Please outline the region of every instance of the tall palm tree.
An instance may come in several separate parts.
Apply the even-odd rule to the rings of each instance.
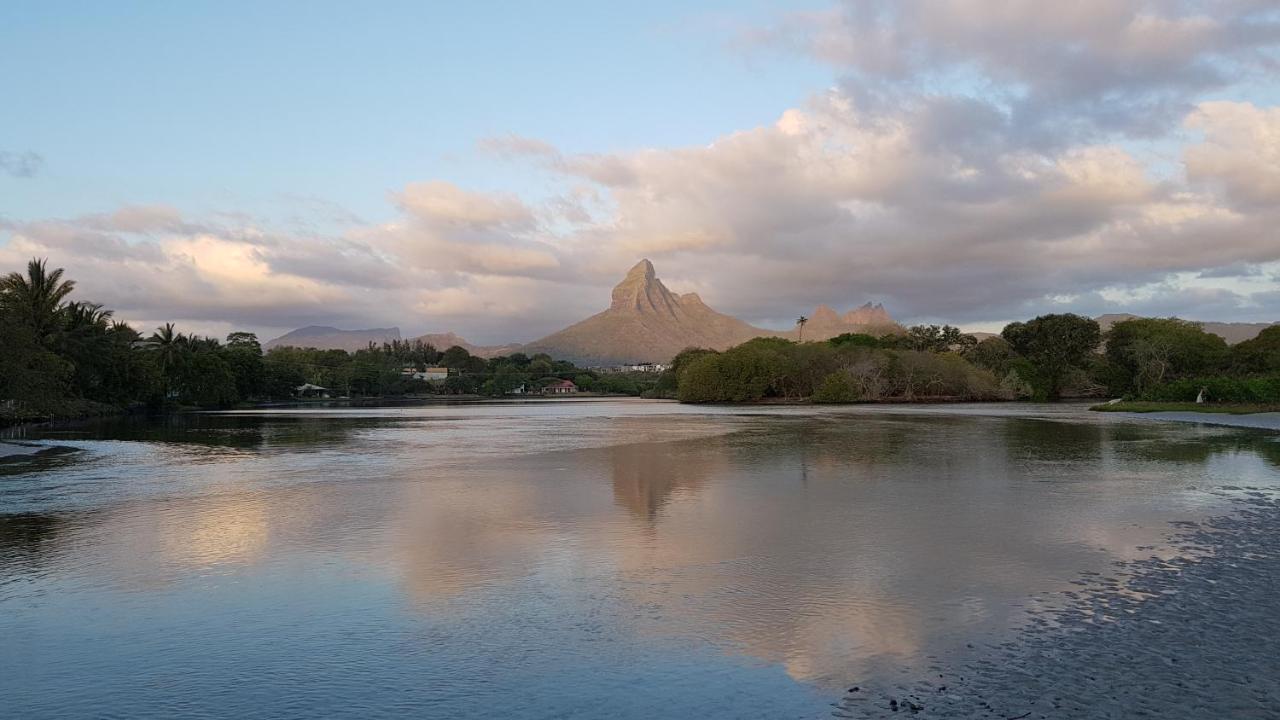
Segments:
[[[148,339],[159,356],[160,373],[166,397],[171,385],[172,376],[180,363],[189,343],[189,339],[181,333],[176,332],[173,323],[167,323],[163,326],[158,328]]]
[[[64,271],[61,267],[49,272],[46,259],[31,259],[28,264],[25,276],[17,272],[12,272],[0,279],[0,303],[20,321],[30,326],[42,343],[49,344],[58,328],[64,300],[74,289],[75,281],[63,280]]]
[[[798,339],[799,342],[803,342],[803,329],[809,320],[806,316],[801,315],[796,321],[799,330]]]

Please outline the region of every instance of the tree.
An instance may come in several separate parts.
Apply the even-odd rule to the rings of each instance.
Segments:
[[[720,353],[709,353],[696,356],[686,363],[678,376],[677,398],[681,403],[698,403],[723,401],[727,395],[720,366]]]
[[[1230,350],[1221,337],[1204,331],[1199,324],[1174,318],[1138,318],[1115,323],[1107,334],[1106,358],[1112,367],[1110,382],[1112,391],[1119,393],[1132,392],[1138,393],[1171,380],[1217,373],[1227,365]]]
[[[176,390],[176,379],[180,372],[188,350],[188,337],[176,331],[173,323],[167,323],[155,330],[148,340],[158,357],[157,363],[161,379],[163,395],[167,398]]]
[[[1215,334],[1204,332],[1199,324],[1173,318],[1136,318],[1111,325],[1111,331],[1107,333],[1107,360],[1119,373],[1112,373],[1111,390],[1117,392],[1141,392],[1170,380],[1220,372],[1228,362],[1230,352],[1225,340]]]
[[[0,377],[0,402],[0,413],[12,413],[18,417],[48,415],[59,412],[63,401],[69,393],[69,381],[74,367],[53,352],[44,348],[37,340],[35,332],[28,324],[11,320],[6,315],[0,315]]]
[[[1003,329],[1002,336],[1016,352],[1027,360],[1032,368],[1034,377],[1028,378],[1040,399],[1055,400],[1061,397],[1064,381],[1070,370],[1083,364],[1088,355],[1096,349],[1102,339],[1097,321],[1074,314],[1050,314],[1040,316],[1026,322],[1011,323]]]
[[[858,399],[858,387],[847,371],[838,371],[828,375],[813,394],[811,399],[816,403],[851,403]]]
[[[860,333],[844,333],[831,338],[827,342],[833,347],[843,347],[848,346],[855,347],[878,348],[883,346],[884,344],[880,338],[868,334]]]
[[[63,280],[64,271],[61,267],[49,272],[46,259],[31,259],[28,264],[26,276],[16,272],[12,272],[0,279],[0,303],[13,320],[31,328],[36,340],[47,347],[52,344],[55,332],[59,329],[64,300],[74,289],[75,281]]]
[[[186,403],[209,407],[226,407],[234,404],[238,399],[235,376],[231,367],[218,353],[207,350],[194,352],[188,362],[184,364],[182,378],[180,384],[181,400]]]
[[[452,369],[465,369],[469,363],[472,356],[465,348],[455,345],[445,350],[440,360],[441,364],[445,367]]]
[[[1000,336],[993,336],[985,339],[965,351],[963,355],[968,360],[975,365],[990,370],[996,377],[1004,377],[1010,371],[1010,364],[1016,356],[1009,342]]]
[[[958,328],[948,325],[916,325],[909,328],[905,337],[899,339],[897,345],[905,349],[920,351],[945,352],[953,350],[963,350],[976,344],[976,340],[973,336],[962,333]]]
[[[1234,369],[1241,373],[1255,374],[1280,372],[1280,325],[1273,325],[1262,330],[1255,338],[1241,342],[1231,348],[1231,362]]]
[[[243,400],[261,396],[265,386],[265,372],[261,347],[255,334],[246,332],[233,332],[227,336],[227,343],[223,356],[233,373],[238,397]]]

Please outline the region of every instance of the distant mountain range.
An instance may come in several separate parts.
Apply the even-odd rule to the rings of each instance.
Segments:
[[[820,341],[843,333],[859,332],[877,335],[904,332],[882,305],[868,303],[843,314],[822,304],[808,317],[804,327],[781,332],[757,327],[708,307],[694,292],[682,295],[670,292],[657,276],[653,264],[642,259],[613,290],[609,308],[557,332],[524,345],[476,346],[452,332],[422,335],[415,338],[442,350],[457,345],[480,357],[493,357],[517,352],[546,354],[582,365],[597,366],[644,362],[666,362],[687,347],[724,349],[756,337],[777,337]],[[284,346],[353,350],[402,338],[398,327],[351,330],[320,326],[304,327],[267,342],[265,349]],[[1232,323],[1204,322],[1204,329],[1234,343],[1255,337],[1269,323]],[[1124,314],[1108,314],[1096,318],[1104,331],[1114,323],[1139,316]],[[991,334],[973,333],[981,339]]]
[[[327,326],[307,326],[266,342],[263,349],[288,346],[321,349],[339,349],[352,352],[366,348],[371,343],[377,345],[403,339],[398,327],[345,330]],[[484,357],[491,357],[515,352],[521,345],[515,344],[496,346],[475,346],[452,332],[423,335],[408,340],[412,341],[419,340],[442,350],[454,346],[462,347],[472,354]]]
[[[370,342],[377,344],[401,339],[401,333],[398,327],[345,330],[327,326],[306,326],[292,331],[280,337],[270,340],[263,345],[264,349],[269,350],[273,348],[289,346],[322,349],[339,349],[351,352],[366,348]]]
[[[643,362],[666,362],[688,346],[724,349],[756,337],[798,338],[802,330],[777,331],[756,327],[710,308],[694,292],[682,295],[670,292],[656,275],[652,262],[644,259],[630,270],[625,278],[613,289],[611,307],[567,328],[524,345],[476,346],[453,333],[429,334],[416,338],[442,349],[456,345],[484,358],[518,352],[530,354],[542,353],[588,366]],[[848,332],[903,332],[901,328],[881,305],[869,303],[842,315],[827,306],[817,307],[803,329],[804,339],[820,340]],[[293,331],[266,343],[265,348],[287,346],[342,349],[352,351],[400,337],[398,328],[342,331],[335,328],[313,326]]]

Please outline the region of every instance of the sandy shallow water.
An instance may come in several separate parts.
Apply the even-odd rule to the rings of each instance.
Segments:
[[[1113,576],[1089,575],[1079,580],[1080,590],[1066,592],[1066,605],[1040,611],[1017,639],[996,646],[974,647],[972,658],[951,667],[933,666],[933,674],[889,687],[852,687],[832,713],[841,718],[886,718],[890,717],[1039,719],[1046,718],[1280,718],[1280,502],[1262,493],[1249,493],[1238,513],[1201,523],[1180,523],[1178,557],[1119,563]]]

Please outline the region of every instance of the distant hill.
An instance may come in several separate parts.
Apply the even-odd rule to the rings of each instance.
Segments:
[[[292,331],[265,344],[264,349],[287,346],[325,350],[338,349],[352,352],[366,348],[370,342],[378,345],[403,338],[398,327],[346,330],[325,326],[309,326]],[[418,340],[431,345],[442,351],[454,346],[462,347],[472,354],[488,358],[515,352],[520,346],[516,344],[496,346],[478,346],[451,332],[420,335],[409,340]]]
[[[1206,332],[1221,336],[1228,344],[1235,344],[1256,337],[1260,332],[1277,323],[1249,323],[1229,322],[1197,321]],[[1104,332],[1117,322],[1141,318],[1141,316],[1123,313],[1101,315],[1095,319]]]
[[[294,330],[280,337],[268,341],[263,346],[266,351],[276,347],[291,347],[323,349],[339,349],[351,352],[365,348],[371,342],[378,344],[401,339],[400,331],[398,327],[345,330],[327,326],[310,326]]]
[[[519,351],[521,347],[519,344],[509,344],[497,346],[480,346],[474,345],[452,332],[420,335],[412,340],[418,340],[431,345],[441,352],[456,345],[463,348],[473,355],[486,358],[496,357],[510,354]]]

